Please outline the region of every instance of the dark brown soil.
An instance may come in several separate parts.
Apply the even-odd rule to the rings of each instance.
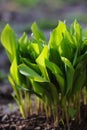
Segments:
[[[46,119],[46,116],[44,115],[38,115],[34,114],[31,116],[30,116],[26,119],[24,119],[20,116],[19,111],[12,113],[8,114],[4,114],[0,113],[0,130],[87,130],[87,106],[83,106],[82,104],[81,111],[81,122],[79,123],[75,121],[71,121],[70,124],[70,128],[67,128],[65,123],[65,125],[64,125],[60,122],[58,127],[54,127],[53,120],[53,118]]]

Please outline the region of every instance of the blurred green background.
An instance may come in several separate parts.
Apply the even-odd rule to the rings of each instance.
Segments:
[[[57,24],[59,19],[60,20],[64,20],[68,23],[72,23],[74,19],[77,19],[83,26],[87,24],[87,4],[86,0],[0,0],[0,31],[2,30],[6,23],[9,23],[16,31],[18,33],[25,31],[28,32],[30,31],[30,27],[32,23],[32,22],[36,21],[40,27],[44,30],[46,30],[53,29]]]

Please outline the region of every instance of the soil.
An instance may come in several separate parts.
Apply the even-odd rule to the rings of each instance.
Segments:
[[[9,97],[7,100],[6,95],[3,100],[1,96],[0,103],[0,130],[87,130],[87,106],[81,105],[81,120],[80,124],[79,122],[74,120],[70,121],[70,128],[67,128],[66,124],[66,122],[64,126],[61,121],[60,123],[59,121],[59,123],[58,127],[54,127],[53,120],[53,118],[52,117],[47,119],[45,115],[40,114],[38,115],[34,113],[34,114],[29,116],[28,118],[24,119],[22,118],[18,109],[18,108],[14,102],[11,97],[7,96]],[[9,101],[10,99],[10,103],[9,105]]]

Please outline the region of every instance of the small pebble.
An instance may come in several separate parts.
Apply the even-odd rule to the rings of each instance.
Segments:
[[[40,128],[39,126],[34,129],[35,130],[41,130],[41,126]]]
[[[2,121],[6,121],[8,119],[8,115],[7,114],[2,117]]]

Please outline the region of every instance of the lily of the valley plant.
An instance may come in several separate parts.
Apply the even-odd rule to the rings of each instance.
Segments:
[[[46,41],[46,38],[43,32],[37,27],[36,23],[33,23],[32,27],[31,28],[33,34],[31,38],[27,37],[26,33],[25,33],[18,39],[15,34],[11,27],[7,24],[6,26],[2,32],[1,37],[1,42],[5,49],[11,64],[10,69],[9,80],[12,86],[14,91],[13,95],[17,103],[21,113],[24,118],[28,117],[32,112],[33,107],[32,100],[32,95],[34,95],[36,103],[36,112],[39,113],[45,113],[47,117],[47,118],[52,116],[54,119],[54,125],[58,125],[59,121],[67,119],[66,120],[68,127],[70,119],[75,119],[79,121],[80,121],[80,113],[81,99],[84,104],[87,104],[87,37],[84,33],[83,35],[82,29],[78,22],[75,20],[73,24],[69,27],[67,27],[65,23],[60,21],[59,22],[58,26],[51,32],[50,36],[49,41]]]

